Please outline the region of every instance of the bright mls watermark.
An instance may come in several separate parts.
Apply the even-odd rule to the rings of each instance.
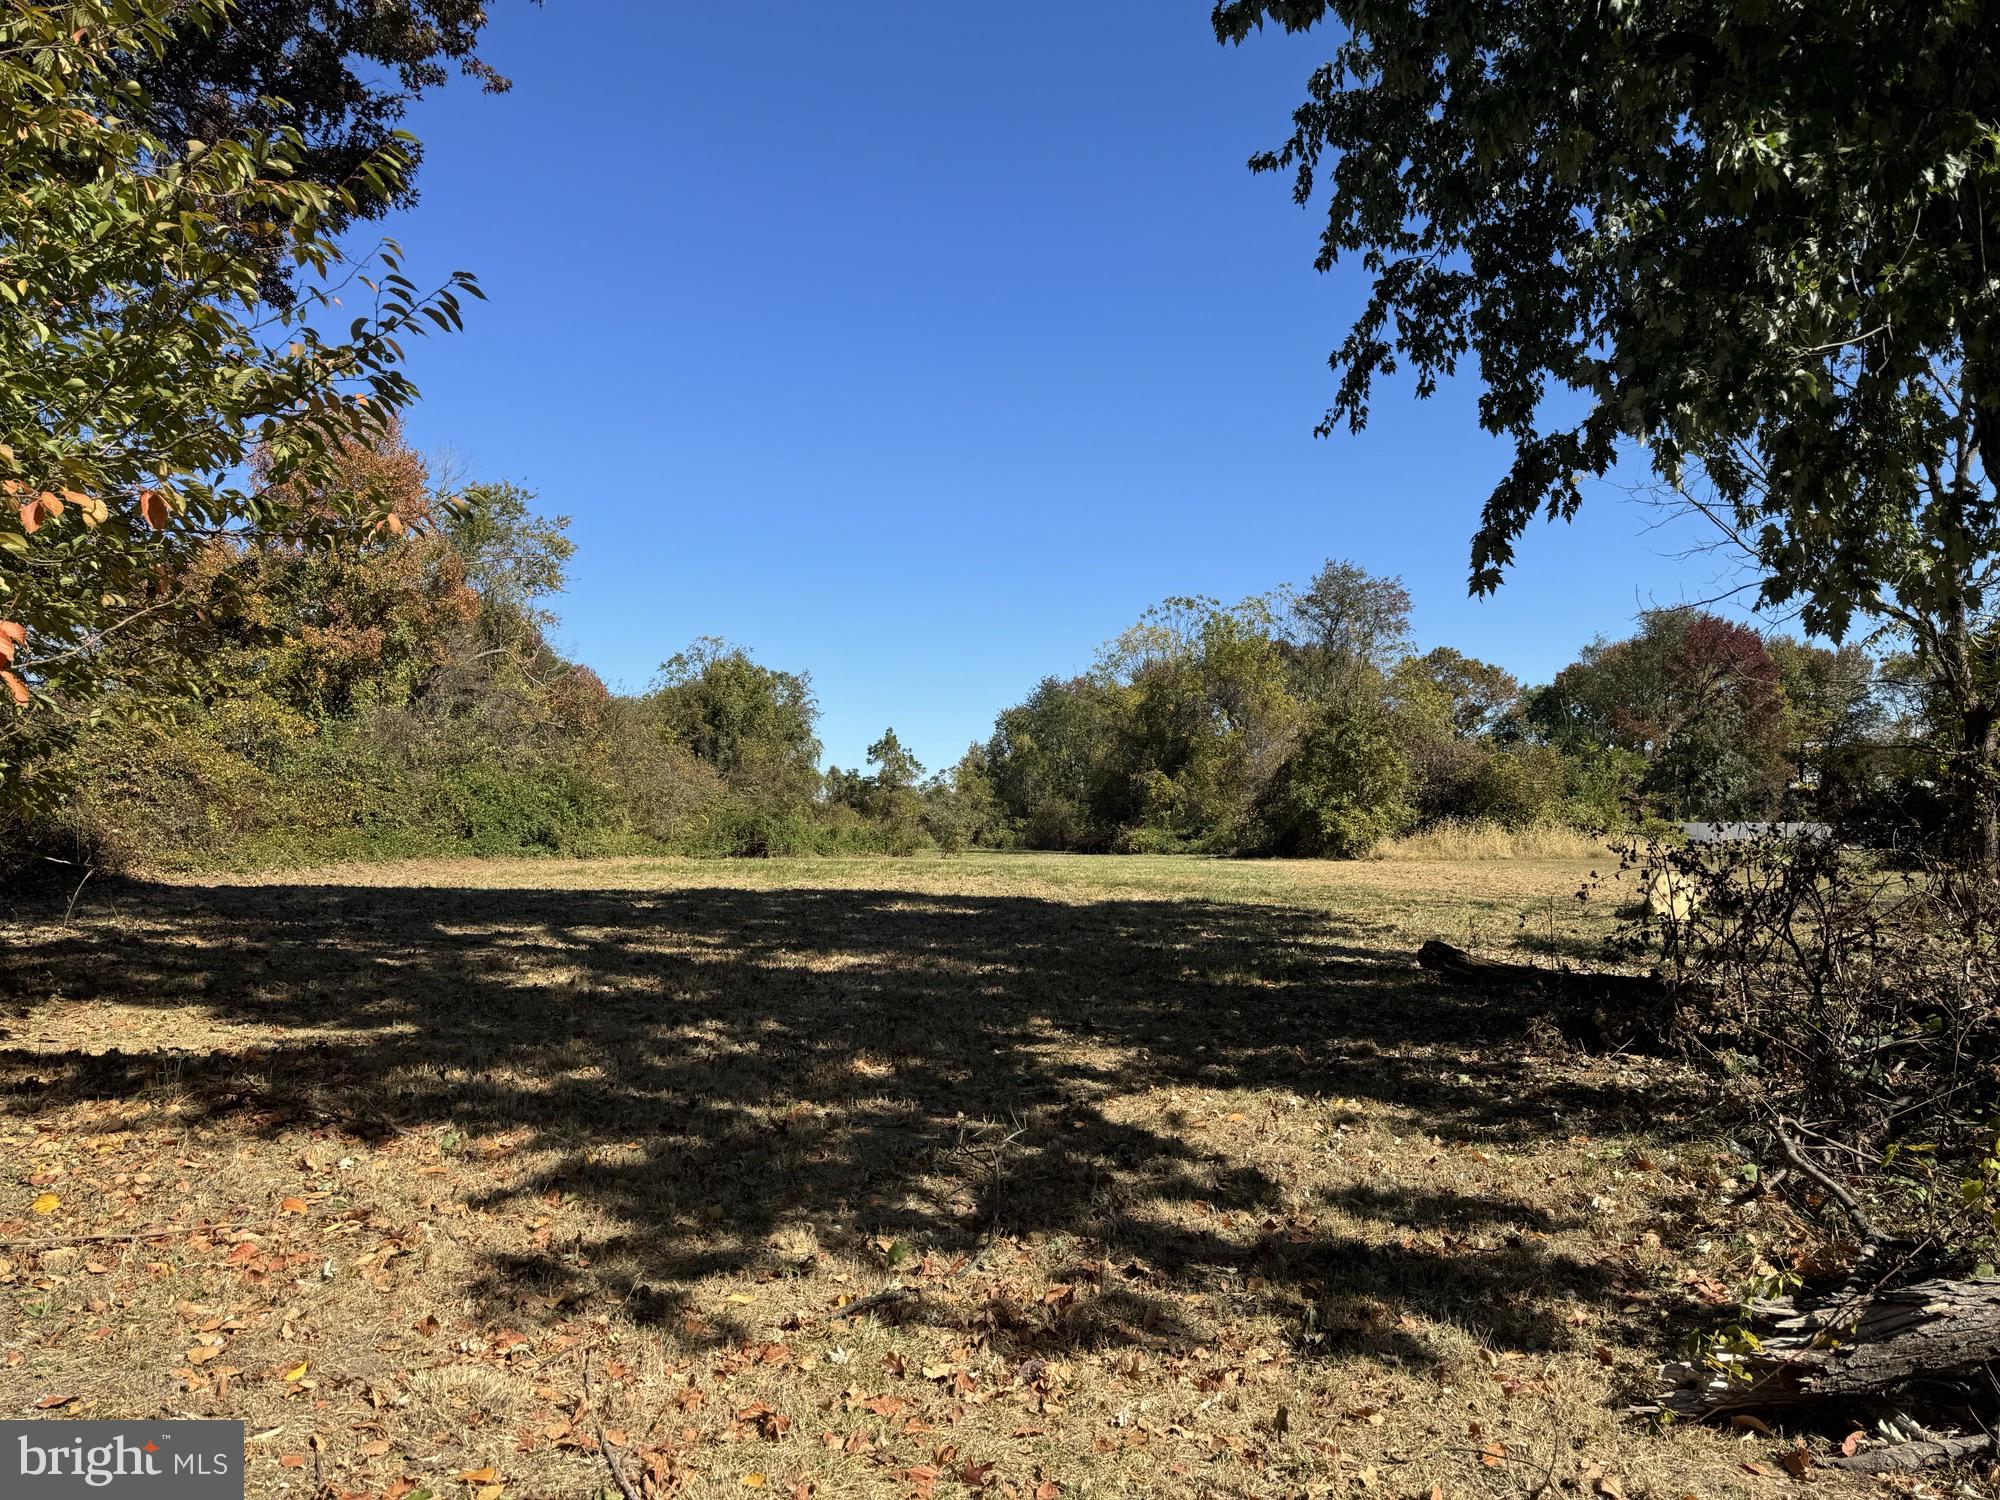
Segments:
[[[11,1500],[70,1500],[74,1497],[107,1497],[111,1500],[243,1500],[245,1427],[240,1421],[84,1421],[42,1420],[0,1422],[0,1497]]]

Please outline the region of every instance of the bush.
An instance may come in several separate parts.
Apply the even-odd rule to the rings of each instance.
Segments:
[[[1675,1033],[1749,1125],[1769,1141],[1772,1165],[1803,1153],[1824,1173],[1858,1181],[1880,1224],[1960,1268],[1995,1260],[1995,1121],[2000,1118],[2000,886],[1991,875],[1938,866],[1890,872],[1826,840],[1771,838],[1733,844],[1627,845],[1619,879],[1670,882],[1685,895],[1675,916],[1642,908],[1618,941],[1631,953],[1661,950],[1678,1006]]]
[[[1386,717],[1369,707],[1356,711],[1338,707],[1324,714],[1304,735],[1298,747],[1276,774],[1260,809],[1270,853],[1356,858],[1408,827],[1412,817],[1405,800],[1409,776]]]

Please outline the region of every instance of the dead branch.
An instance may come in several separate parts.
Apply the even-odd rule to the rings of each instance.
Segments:
[[[1995,1440],[1991,1434],[1976,1434],[1963,1437],[1901,1443],[1885,1448],[1849,1455],[1838,1455],[1819,1460],[1819,1466],[1843,1471],[1871,1473],[1909,1472],[1975,1457],[1993,1450]]]
[[[906,1300],[917,1295],[915,1289],[897,1284],[893,1284],[878,1292],[833,1310],[829,1316],[836,1318],[849,1318]]]
[[[591,1388],[589,1365],[589,1355],[586,1350],[582,1363],[582,1380],[585,1408],[589,1414],[594,1436],[613,1481],[626,1500],[641,1500],[623,1473],[612,1447],[606,1437]]]

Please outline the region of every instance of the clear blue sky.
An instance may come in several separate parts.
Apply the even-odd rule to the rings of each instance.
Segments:
[[[1208,0],[1045,0],[1009,5],[662,4],[654,0],[495,0],[487,54],[515,83],[496,98],[461,80],[414,108],[408,123],[428,143],[420,206],[393,223],[417,275],[469,267],[488,291],[465,335],[418,345],[411,366],[426,395],[409,428],[421,448],[454,453],[475,477],[521,481],[573,522],[578,549],[556,639],[615,686],[642,688],[665,657],[699,634],[726,635],[769,664],[813,674],[828,758],[850,766],[887,723],[933,768],[949,762],[1043,675],[1083,669],[1098,644],[1170,593],[1237,597],[1308,577],[1330,556],[1406,579],[1422,644],[1447,643],[1544,680],[1596,632],[1620,633],[1641,605],[1709,594],[1716,566],[1647,531],[1656,518],[1607,487],[1575,525],[1535,528],[1497,598],[1466,598],[1467,536],[1506,454],[1476,428],[1469,382],[1420,404],[1403,385],[1384,389],[1363,437],[1312,438],[1331,389],[1324,359],[1363,294],[1359,270],[1312,271],[1316,219],[1244,160],[1279,137],[1324,41],[1271,34],[1239,50],[1212,42]]]

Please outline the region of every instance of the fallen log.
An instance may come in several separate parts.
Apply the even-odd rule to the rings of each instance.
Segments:
[[[1794,1410],[1832,1401],[1886,1395],[1914,1384],[1969,1375],[2000,1359],[2000,1277],[1959,1280],[1940,1279],[1854,1295],[1777,1320],[1754,1354],[1729,1356],[1725,1370],[1676,1364],[1662,1371],[1676,1382],[1650,1409],[1696,1420],[1755,1410]]]
[[[1550,1003],[1554,1022],[1566,1037],[1595,1049],[1659,1046],[1666,1038],[1673,1007],[1672,992],[1658,975],[1550,967],[1480,957],[1435,938],[1422,944],[1416,956],[1420,967],[1454,983],[1483,989],[1535,995]]]
[[[1978,1457],[1993,1450],[1995,1440],[1991,1434],[1972,1434],[1961,1437],[1906,1442],[1849,1455],[1835,1455],[1818,1460],[1818,1466],[1837,1470],[1878,1474],[1915,1471]]]

